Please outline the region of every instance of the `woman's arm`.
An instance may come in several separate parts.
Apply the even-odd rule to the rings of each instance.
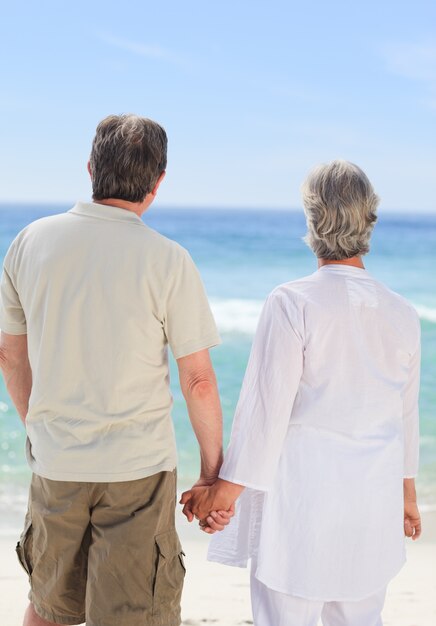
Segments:
[[[219,477],[225,481],[262,491],[268,491],[272,486],[288,429],[293,406],[298,390],[303,370],[303,328],[302,313],[290,294],[275,290],[267,299],[259,321],[234,418],[231,439]]]
[[[217,482],[209,489],[195,488],[183,494],[181,502],[185,505],[184,512],[191,522],[193,515],[203,520],[211,511],[228,510],[246,486],[266,492],[271,486],[277,469],[293,406],[303,369],[303,342],[301,334],[302,323],[298,323],[298,312],[296,306],[276,290],[268,298],[261,314],[234,419],[230,444]]]
[[[420,367],[421,353],[419,344],[410,360],[408,380],[403,393],[403,421],[404,443],[404,479],[415,478],[418,472],[419,460],[419,407]]]
[[[410,537],[414,540],[418,539],[421,534],[421,520],[417,502],[415,484],[414,478],[407,478],[403,480],[404,488],[404,532],[407,537]]]
[[[404,488],[404,529],[405,535],[415,540],[421,535],[421,521],[417,501],[415,485],[415,478],[418,472],[419,460],[419,398],[420,376],[420,358],[421,354],[419,340],[419,320],[417,320],[418,328],[418,345],[410,361],[408,381],[403,394],[403,422],[404,444],[404,478],[403,482]]]

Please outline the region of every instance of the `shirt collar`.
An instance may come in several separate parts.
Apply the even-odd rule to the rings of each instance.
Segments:
[[[329,263],[318,268],[318,271],[326,272],[339,273],[350,273],[356,275],[364,276],[368,276],[368,273],[366,269],[350,265],[333,263]]]
[[[117,221],[130,222],[136,224],[144,225],[142,219],[136,214],[129,210],[113,206],[101,204],[93,202],[77,202],[75,206],[67,212],[100,219]]]

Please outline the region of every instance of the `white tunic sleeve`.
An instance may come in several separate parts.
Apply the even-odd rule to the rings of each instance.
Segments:
[[[294,302],[289,297],[285,300],[277,289],[266,300],[259,322],[235,414],[230,444],[219,476],[226,480],[262,491],[268,491],[274,479],[303,369],[303,359],[302,314]]]
[[[420,381],[420,362],[421,352],[420,345],[411,358],[409,370],[409,378],[406,386],[404,390],[403,401],[403,421],[404,443],[404,478],[415,478],[418,472],[419,458],[419,410],[418,405]]]

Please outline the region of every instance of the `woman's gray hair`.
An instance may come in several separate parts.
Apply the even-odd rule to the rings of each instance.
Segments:
[[[149,119],[130,114],[108,116],[102,120],[97,127],[90,158],[90,165],[94,200],[100,200],[110,198],[122,199],[132,202],[142,202],[148,193],[152,191],[159,177],[165,170],[167,162],[167,137],[164,129],[157,123]]]
[[[305,241],[319,259],[341,260],[368,253],[371,233],[377,219],[376,210],[379,200],[367,176],[358,166],[343,160],[337,160],[318,166],[310,173],[302,186],[302,195],[308,230]]]

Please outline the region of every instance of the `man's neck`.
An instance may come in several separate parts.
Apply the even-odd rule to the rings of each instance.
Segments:
[[[322,259],[318,258],[318,268],[319,268],[325,265],[331,264],[335,264],[352,266],[360,268],[365,269],[364,265],[360,256],[356,256],[348,259],[340,260],[336,260]]]
[[[153,198],[149,198],[150,193],[143,201],[137,203],[115,198],[111,198],[95,200],[92,201],[96,203],[105,205],[112,206],[130,211],[141,217],[143,213],[147,210],[151,203]]]

